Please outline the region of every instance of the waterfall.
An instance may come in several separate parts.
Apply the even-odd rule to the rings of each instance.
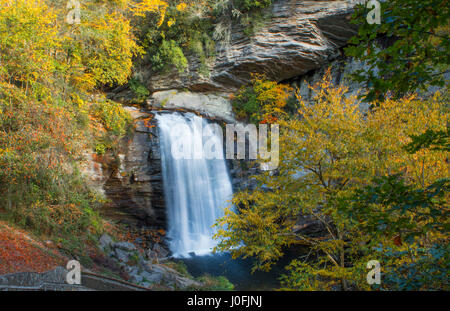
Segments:
[[[205,130],[210,127],[206,120],[191,113],[184,114],[178,113],[156,113],[154,117],[158,120],[164,192],[167,212],[168,226],[167,234],[169,245],[174,257],[188,257],[192,252],[198,255],[209,254],[218,243],[212,238],[216,230],[212,227],[216,220],[224,215],[224,208],[230,204],[228,200],[232,199],[232,188],[230,179],[224,159],[209,159],[202,152],[202,143],[206,138],[219,146],[216,151],[223,155],[222,138],[217,132]],[[181,142],[186,146],[192,146],[192,157],[182,158],[173,154],[173,147],[176,142]]]

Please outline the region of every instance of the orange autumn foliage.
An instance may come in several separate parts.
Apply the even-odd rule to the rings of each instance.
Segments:
[[[47,250],[43,244],[36,241],[22,231],[9,226],[2,222],[0,222],[0,275],[15,272],[44,272],[53,269],[59,265],[63,265],[67,260],[55,250]]]

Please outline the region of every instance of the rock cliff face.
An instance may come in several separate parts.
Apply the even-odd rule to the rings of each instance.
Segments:
[[[200,64],[194,55],[189,57],[189,70],[181,75],[175,70],[164,73],[153,73],[149,67],[141,66],[136,73],[153,93],[147,101],[147,110],[158,109],[168,109],[194,111],[207,117],[230,123],[235,122],[228,96],[250,80],[251,73],[265,73],[269,79],[288,82],[298,87],[306,100],[312,96],[307,86],[319,80],[328,64],[333,63],[332,75],[337,84],[347,84],[353,94],[359,88],[347,79],[346,73],[358,64],[352,62],[344,64],[338,60],[342,57],[340,48],[357,32],[349,22],[349,18],[352,11],[351,1],[343,0],[316,1],[298,0],[275,0],[273,5],[266,12],[268,17],[265,25],[250,37],[244,33],[242,26],[233,22],[231,26],[231,43],[226,46],[218,43],[216,47],[216,57],[209,67],[210,72],[207,77],[198,73]],[[113,217],[136,224],[160,227],[165,227],[165,211],[157,128],[146,126],[147,113],[137,110],[130,110],[136,122],[136,129],[133,135],[125,140],[116,156],[107,155],[102,159],[91,158],[87,170],[97,184],[112,201],[112,208],[106,210]],[[234,189],[251,186],[250,177],[254,173],[243,171],[237,163],[230,163]],[[131,90],[122,89],[112,96],[114,100],[133,101]]]
[[[106,194],[113,202],[117,209],[124,212],[128,215],[132,215],[134,219],[138,220],[138,224],[143,225],[164,228],[166,223],[165,212],[164,195],[162,186],[161,163],[159,148],[158,132],[155,121],[150,114],[144,112],[130,107],[130,111],[135,120],[135,130],[132,136],[122,144],[119,164],[109,179],[104,186]]]
[[[313,86],[320,82],[327,71],[329,70],[333,84],[337,86],[342,86],[347,88],[346,96],[355,96],[365,87],[361,84],[352,80],[350,74],[356,70],[364,68],[364,64],[358,61],[351,59],[341,57],[323,66],[304,75],[285,81],[284,82],[289,84],[294,87],[294,89],[298,90],[303,100],[307,101],[311,101],[314,94],[309,86]],[[360,102],[359,107],[364,111],[368,109],[368,104],[364,102]]]
[[[235,123],[236,121],[229,96],[230,94],[218,92],[213,93],[209,92],[205,93],[199,92],[172,90],[154,92],[147,101],[147,109],[151,110],[156,109],[182,110],[195,112],[211,119],[215,119],[227,123]],[[309,86],[313,86],[321,81],[326,71],[329,69],[333,83],[336,85],[344,86],[348,88],[347,96],[356,95],[364,87],[350,78],[350,74],[356,70],[365,67],[361,62],[339,56],[338,58],[323,65],[316,69],[309,71],[305,74],[288,79],[282,82],[288,84],[299,90],[302,97],[305,101],[310,101],[313,96],[312,92]],[[368,108],[365,103],[361,103],[360,106],[363,110]]]
[[[148,109],[182,109],[188,111],[193,111],[211,119],[218,119],[230,123],[235,122],[234,116],[229,98],[226,94],[217,94],[197,93],[186,91],[168,90],[170,91],[162,91],[153,93],[151,97],[147,100]]]
[[[175,70],[162,74],[151,73],[147,68],[141,68],[138,74],[147,82],[149,90],[156,91],[186,88],[193,91],[219,91],[232,92],[250,80],[250,73],[265,73],[270,79],[281,81],[302,75],[325,64],[340,55],[339,48],[346,44],[347,40],[355,34],[355,29],[349,22],[349,18],[352,8],[348,0],[320,1],[290,0],[277,0],[267,13],[268,19],[264,26],[253,36],[246,35],[239,23],[233,23],[231,30],[231,40],[230,45],[217,44],[215,61],[210,66],[210,74],[207,78],[198,73],[199,62],[194,56],[190,56],[190,66],[187,72],[181,75]]]
[[[160,228],[166,227],[164,196],[162,186],[161,163],[159,149],[158,132],[155,122],[150,114],[132,107],[126,107],[134,118],[135,130],[130,136],[124,138],[115,154],[108,152],[104,156],[88,153],[82,167],[84,173],[90,180],[93,186],[103,192],[110,201],[104,208],[102,212],[107,217],[135,226],[146,226]]]

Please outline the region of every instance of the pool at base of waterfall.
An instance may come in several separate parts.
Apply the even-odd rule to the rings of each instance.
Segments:
[[[234,285],[236,290],[271,290],[280,288],[279,276],[286,273],[285,267],[293,257],[287,254],[268,272],[257,271],[251,274],[253,263],[252,259],[241,259],[233,260],[230,254],[225,253],[217,254],[211,254],[211,250],[217,245],[218,241],[213,239],[213,235],[217,232],[214,226],[218,218],[224,217],[224,208],[230,205],[230,200],[233,194],[231,180],[224,157],[223,142],[221,128],[205,119],[191,113],[165,112],[155,112],[155,117],[158,121],[163,183],[168,223],[167,230],[168,245],[175,261],[181,261],[186,265],[189,273],[194,277],[199,277],[206,274],[217,277],[224,276]]]
[[[287,250],[285,256],[280,259],[272,268],[269,272],[259,271],[252,273],[253,259],[232,259],[230,254],[225,253],[219,254],[213,254],[202,256],[192,256],[188,258],[177,259],[186,265],[189,273],[194,277],[199,277],[206,274],[213,276],[224,276],[235,286],[235,290],[246,291],[266,291],[279,289],[281,285],[279,278],[282,274],[287,274],[285,267],[299,254]]]

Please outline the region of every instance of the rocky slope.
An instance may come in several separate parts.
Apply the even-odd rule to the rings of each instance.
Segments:
[[[185,276],[166,265],[169,253],[164,247],[159,244],[153,244],[151,248],[145,249],[138,248],[135,244],[128,242],[113,242],[110,236],[105,234],[100,239],[100,247],[107,256],[125,272],[127,280],[146,288],[157,289],[172,289],[200,288],[202,284],[192,279]]]
[[[96,265],[96,269],[107,269],[112,273],[118,274],[112,277],[101,274],[95,273],[82,267],[80,285],[72,285],[67,283],[66,278],[68,271],[65,267],[68,259],[58,261],[60,265],[55,268],[55,262],[49,266],[49,260],[45,260],[41,257],[36,257],[32,262],[34,266],[10,270],[6,272],[0,270],[0,291],[89,291],[95,290],[122,291],[166,290],[200,289],[205,285],[185,275],[168,266],[167,258],[170,253],[159,244],[153,244],[151,248],[144,249],[132,243],[124,241],[114,242],[110,235],[104,234],[99,241],[99,251],[95,256],[92,252],[90,256]],[[35,266],[39,260],[46,264],[45,268]],[[7,265],[11,262],[5,262],[5,257],[1,256],[0,263]],[[27,248],[28,256],[36,254]],[[18,261],[14,259],[13,263],[17,265]]]

